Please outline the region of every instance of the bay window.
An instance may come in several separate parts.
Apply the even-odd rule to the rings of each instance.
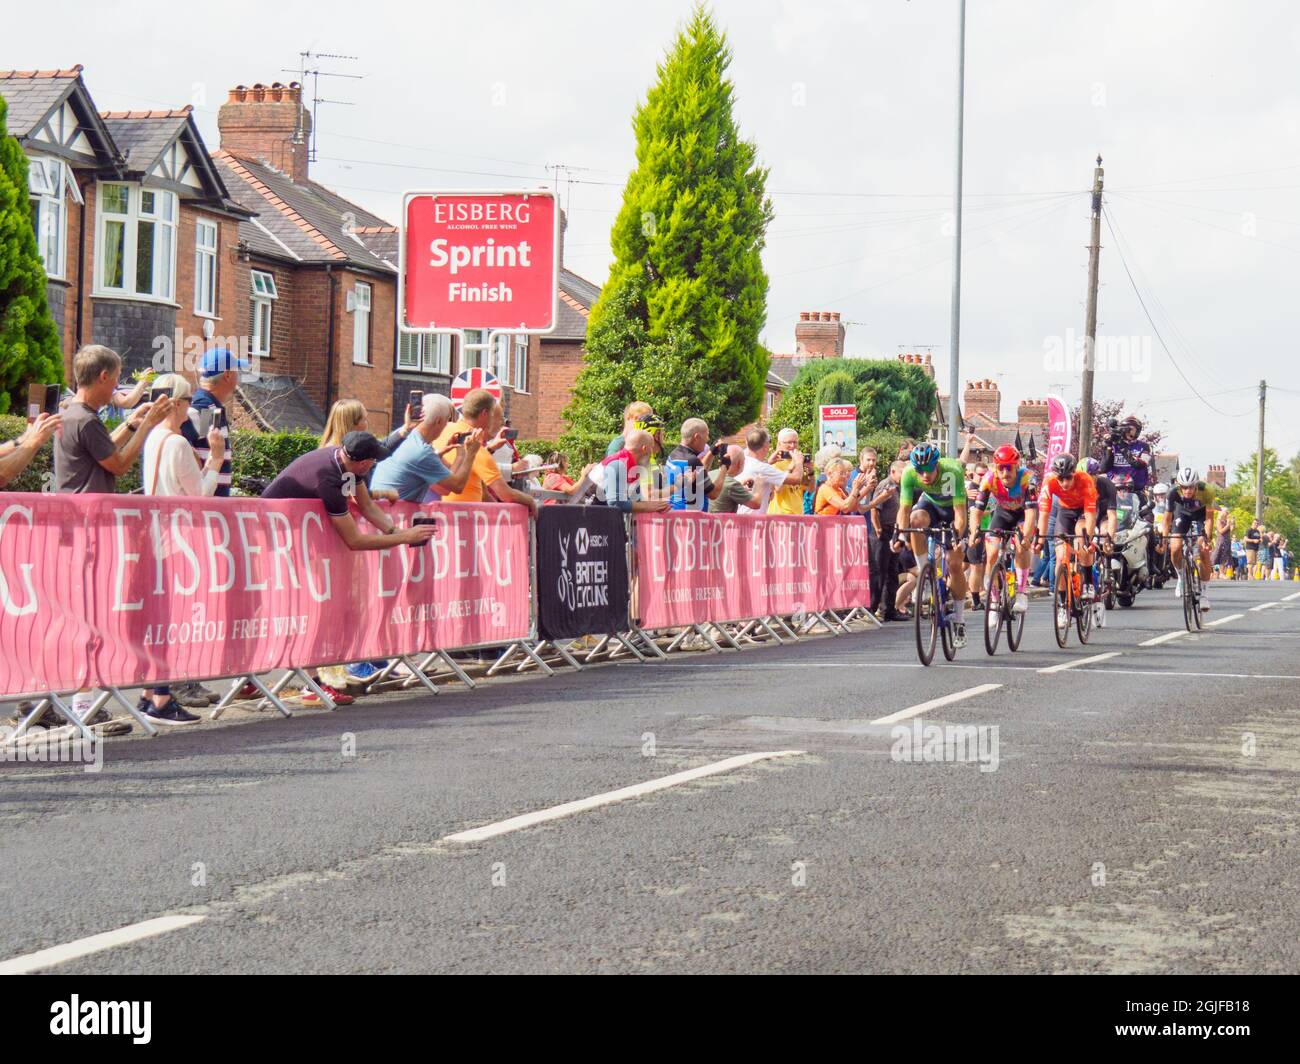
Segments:
[[[46,276],[52,278],[63,278],[65,267],[66,239],[66,215],[64,203],[64,184],[72,178],[64,163],[59,160],[34,157],[28,157],[30,205],[33,225]]]
[[[98,287],[101,294],[133,296],[169,301],[174,300],[177,200],[173,193],[125,183],[99,184],[99,254]]]
[[[399,334],[397,366],[399,370],[427,373],[450,374],[451,335],[445,334]]]

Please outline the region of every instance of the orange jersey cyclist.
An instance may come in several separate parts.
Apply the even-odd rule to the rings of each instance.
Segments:
[[[1077,470],[1075,456],[1061,453],[1052,460],[1051,471],[1045,478],[1039,499],[1039,537],[1046,537],[1056,501],[1056,532],[1074,539],[1080,562],[1087,567],[1095,560],[1087,545],[1096,531],[1097,507],[1097,491],[1092,476]],[[1061,549],[1057,554],[1057,579],[1067,564],[1067,552]],[[1081,517],[1085,526],[1081,534],[1077,531]],[[1085,593],[1096,592],[1091,584]]]
[[[971,510],[971,528],[979,528],[984,513],[992,506],[992,512],[986,532],[1011,532],[1019,523],[1022,527],[1022,534],[1016,550],[1016,594],[1013,609],[1018,613],[1026,612],[1028,605],[1029,570],[1038,506],[1038,482],[1033,472],[1020,463],[1020,454],[1014,446],[1004,444],[994,452],[994,468],[984,477]],[[978,561],[983,562],[987,553],[987,572],[991,573],[997,563],[1003,542],[1001,536],[988,537],[986,547],[978,552]]]

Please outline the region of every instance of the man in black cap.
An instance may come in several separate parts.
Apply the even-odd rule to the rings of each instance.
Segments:
[[[355,431],[345,434],[342,447],[322,448],[308,452],[290,463],[261,494],[264,499],[302,498],[321,500],[332,523],[350,550],[381,550],[400,544],[423,544],[434,534],[434,525],[424,524],[398,530],[392,520],[372,499],[367,488],[365,478],[376,462],[389,456],[389,451],[377,438],[366,432]],[[349,510],[348,498],[355,498],[359,511],[382,532],[376,534],[361,533]]]

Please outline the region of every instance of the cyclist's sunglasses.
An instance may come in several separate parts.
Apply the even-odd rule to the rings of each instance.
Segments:
[[[999,473],[1010,471],[1014,472],[1018,467],[1014,464],[1000,464],[996,467]]]

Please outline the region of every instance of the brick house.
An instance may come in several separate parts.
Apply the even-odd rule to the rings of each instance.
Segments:
[[[196,337],[196,342],[233,324],[239,303],[230,275],[239,224],[247,215],[230,197],[205,148],[189,109],[99,114],[77,66],[65,70],[0,72],[0,92],[9,106],[8,129],[28,158],[31,211],[47,276],[47,296],[61,335],[66,374],[70,379],[72,354],[85,343],[103,343],[122,354],[128,370],[146,367],[171,349],[178,335]]]
[[[958,435],[959,449],[970,443],[970,462],[991,464],[993,452],[1000,446],[1008,444],[1015,446],[1026,458],[1045,455],[1049,434],[1048,406],[1046,399],[1029,399],[1018,404],[1016,420],[1002,421],[1000,389],[994,380],[984,379],[966,383],[963,399],[963,431]]]

